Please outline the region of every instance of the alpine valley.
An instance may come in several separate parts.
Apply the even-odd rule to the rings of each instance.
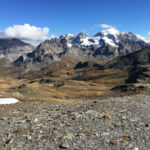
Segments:
[[[149,92],[150,84],[150,67],[150,49],[149,44],[136,35],[130,32],[121,32],[111,27],[110,29],[104,30],[91,37],[83,33],[62,35],[58,38],[52,38],[43,42],[36,47],[19,40],[20,39],[0,39],[0,66],[1,70],[0,79],[0,95],[3,97],[13,97],[24,100],[45,100],[67,102],[84,100],[93,99],[101,97],[117,96]]]
[[[91,37],[83,33],[62,35],[58,38],[52,38],[43,42],[36,47],[18,39],[0,39],[0,139],[0,149],[3,150],[51,150],[60,150],[64,149],[69,150],[87,150],[91,149],[100,150],[115,150],[130,149],[135,150],[146,149],[150,149],[149,139],[150,135],[149,121],[150,107],[150,46],[138,36],[130,32],[120,32],[113,28],[106,30],[102,31]]]

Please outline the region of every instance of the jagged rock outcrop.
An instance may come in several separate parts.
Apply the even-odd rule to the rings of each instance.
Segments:
[[[55,61],[59,60],[64,56],[68,56],[79,60],[85,58],[89,59],[92,58],[96,58],[100,59],[104,61],[110,60],[117,57],[118,56],[123,56],[128,54],[132,52],[140,50],[145,47],[149,45],[148,44],[138,37],[130,32],[120,32],[117,30],[112,28],[112,29],[105,30],[98,33],[95,36],[91,37],[87,36],[86,34],[80,33],[78,35],[72,34],[63,35],[58,38],[54,38],[49,40],[47,40],[40,44],[33,52],[29,53],[25,56],[20,57],[15,61],[15,65],[20,66],[26,66],[26,68],[31,69],[39,69]]]
[[[139,65],[146,65],[150,64],[150,47],[147,47],[139,51],[131,53],[125,56],[119,57],[109,62],[107,62],[109,63],[105,65],[105,68],[121,69],[125,69],[131,67],[135,67]]]
[[[4,58],[10,61],[11,62],[17,59],[19,56],[24,55],[32,51],[35,47],[31,45],[21,41],[17,39],[0,39],[0,58]]]

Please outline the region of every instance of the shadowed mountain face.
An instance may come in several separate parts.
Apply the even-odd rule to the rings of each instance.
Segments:
[[[139,51],[131,53],[125,56],[119,57],[107,63],[106,62],[105,68],[121,69],[125,69],[131,67],[135,67],[139,65],[146,65],[150,64],[150,47],[147,47]]]
[[[113,60],[114,61],[109,62],[105,65],[105,69],[111,69],[126,70],[129,74],[128,78],[125,81],[125,83],[150,83],[150,70],[149,72],[150,64],[150,47],[148,47],[136,52],[134,52],[125,56],[123,56]]]
[[[34,46],[32,46],[29,44],[23,42],[17,39],[0,39],[0,58],[4,58],[12,62],[13,61],[19,57],[20,56],[30,52],[34,49]]]
[[[28,44],[23,42],[17,39],[0,39],[0,45],[1,49],[7,49],[11,47],[18,46],[25,46],[30,44]]]
[[[28,55],[21,56],[15,61],[15,65],[27,68],[27,70],[36,70],[46,66],[52,63],[52,62],[60,60],[62,57],[67,56],[73,58],[71,59],[76,59],[80,60],[85,59],[89,59],[96,58],[105,61],[111,60],[119,56],[123,56],[135,51],[137,51],[149,45],[135,35],[129,32],[123,33],[120,32],[114,29],[109,29],[96,34],[96,35],[92,37],[88,37],[88,36],[82,33],[77,34],[79,35],[71,34],[63,35],[58,38],[50,39],[52,40],[47,40],[42,43],[32,52],[27,54]]]

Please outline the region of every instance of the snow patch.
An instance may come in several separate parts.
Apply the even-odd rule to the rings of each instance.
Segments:
[[[114,47],[118,47],[119,46],[115,44],[114,41],[106,36],[101,39],[105,40],[106,43]]]
[[[114,28],[112,28],[105,30],[101,31],[102,35],[100,36],[88,37],[81,39],[81,43],[82,41],[81,45],[86,46],[92,46],[90,45],[97,46],[101,46],[101,39],[103,39],[107,44],[112,46],[114,47],[118,47],[117,43],[119,42],[118,37],[118,35],[122,34],[118,31],[118,30]]]
[[[72,47],[72,44],[67,42],[67,46],[70,47]]]
[[[76,35],[77,34],[72,34],[70,33],[66,35],[69,37],[75,37]]]
[[[110,34],[115,36],[116,38],[120,33],[117,29],[113,28],[109,28],[111,29],[104,30],[101,32],[105,35],[103,36],[106,36]]]
[[[100,37],[87,37],[83,39],[81,39],[81,43],[82,41],[81,45],[84,46],[100,46]]]
[[[77,34],[73,34],[70,33],[62,35],[59,37],[65,37],[63,38],[69,39],[77,36],[75,35]]]
[[[19,102],[20,101],[14,98],[0,98],[0,105],[3,104],[14,104]]]

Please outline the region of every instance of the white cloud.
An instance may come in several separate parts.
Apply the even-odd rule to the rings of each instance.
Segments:
[[[42,28],[34,26],[32,26],[29,24],[25,24],[23,25],[15,25],[11,27],[9,27],[2,31],[0,31],[0,38],[17,38],[21,40],[30,41],[31,41],[31,43],[34,41],[43,41],[49,38],[48,36],[49,32],[49,28],[46,27]]]
[[[113,28],[113,26],[106,24],[97,24],[94,26],[107,29],[108,28]]]
[[[58,37],[54,34],[53,33],[50,37],[50,39],[56,38]]]
[[[150,44],[150,32],[148,32],[148,36],[146,37],[136,34],[136,36],[148,43]]]
[[[149,44],[150,42],[150,31],[148,34],[148,38],[147,39]]]
[[[140,35],[136,34],[137,37],[145,41],[146,39],[146,38]]]

